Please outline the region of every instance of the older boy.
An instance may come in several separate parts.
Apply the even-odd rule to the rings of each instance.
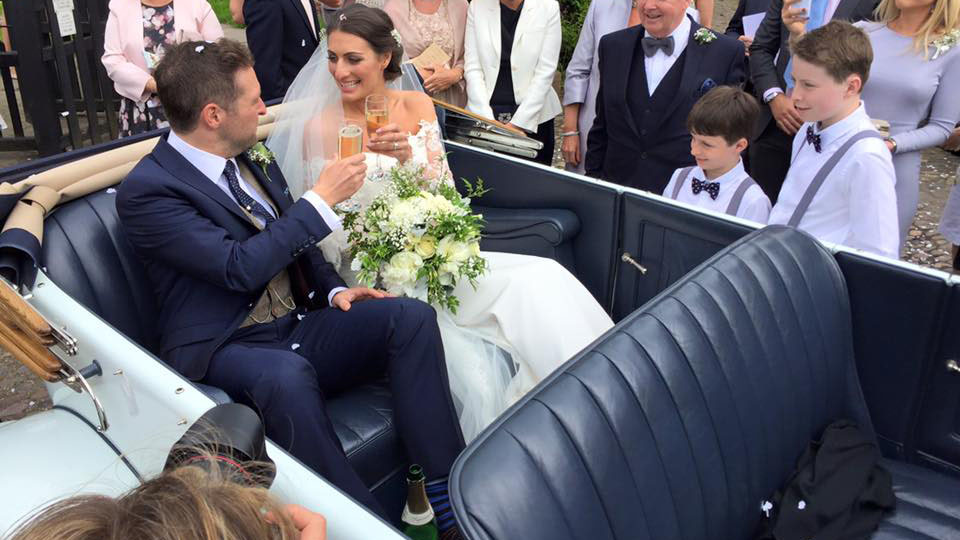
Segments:
[[[821,239],[897,259],[899,242],[894,169],[882,135],[875,131],[860,99],[861,91],[868,78],[873,56],[870,41],[863,31],[845,22],[834,21],[802,36],[792,45],[795,106],[804,122],[793,141],[791,165],[778,200],[771,212],[769,223],[793,225]]]
[[[723,86],[712,90],[695,103],[687,119],[687,126],[692,138],[690,152],[698,165],[675,170],[663,194],[670,198],[712,210],[766,224],[771,206],[770,200],[763,191],[744,170],[741,154],[747,148],[750,135],[759,114],[759,106],[754,98],[738,88]]]

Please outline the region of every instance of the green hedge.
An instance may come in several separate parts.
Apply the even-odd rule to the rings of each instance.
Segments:
[[[559,71],[564,71],[572,55],[576,45],[583,22],[590,4],[590,0],[559,0],[562,29],[562,40],[559,64]]]

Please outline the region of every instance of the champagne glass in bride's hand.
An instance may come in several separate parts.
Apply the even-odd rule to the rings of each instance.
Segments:
[[[389,114],[387,98],[385,95],[377,94],[371,94],[365,98],[365,113],[368,135],[372,137],[378,129],[386,126],[389,122]]]
[[[339,129],[338,136],[338,147],[339,159],[344,159],[362,152],[362,139],[363,131],[361,127],[358,123],[348,121],[343,123]]]

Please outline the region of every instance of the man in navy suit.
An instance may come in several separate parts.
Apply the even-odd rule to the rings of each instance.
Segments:
[[[396,426],[411,460],[423,465],[428,475],[442,484],[464,443],[450,396],[436,314],[428,304],[364,288],[348,288],[315,245],[341,223],[330,207],[352,195],[362,184],[366,168],[361,155],[330,164],[309,191],[294,203],[277,163],[251,159],[245,151],[257,141],[258,117],[266,113],[248,49],[238,42],[223,40],[216,43],[190,42],[171,47],[155,71],[159,96],[171,125],[171,132],[134,168],[118,189],[117,208],[125,231],[155,287],[160,311],[161,357],[186,377],[224,389],[233,399],[261,412],[270,438],[359,501],[382,514],[377,503],[347,461],[325,411],[324,396],[388,374],[394,401]]]
[[[324,26],[322,21],[341,5],[341,0],[324,0],[319,4],[314,0],[244,0],[243,11],[248,45],[256,61],[255,69],[263,99],[267,101],[284,96],[289,86],[318,46],[318,30]]]
[[[740,85],[744,79],[745,54],[743,45],[735,39],[704,29],[685,15],[687,0],[640,0],[641,25],[611,33],[601,38],[598,50],[600,81],[596,107],[597,116],[588,136],[585,163],[586,175],[661,194],[675,169],[695,164],[690,152],[691,137],[686,127],[687,116],[696,100],[717,85]]]

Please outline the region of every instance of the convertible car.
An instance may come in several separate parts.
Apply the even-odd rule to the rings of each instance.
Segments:
[[[782,485],[803,449],[831,420],[843,416],[860,422],[875,438],[894,477],[898,509],[884,521],[875,538],[960,538],[960,282],[948,274],[820,243],[792,229],[765,228],[652,195],[452,142],[446,146],[455,178],[483,179],[489,193],[474,201],[487,220],[483,249],[552,257],[569,269],[619,323],[494,422],[460,457],[451,478],[454,507],[468,538],[640,538],[673,539],[748,538],[761,518],[760,501]],[[52,500],[82,492],[119,494],[161,470],[171,446],[205,411],[230,398],[217,389],[192,384],[158,360],[153,291],[117,220],[114,186],[154,142],[156,132],[0,171],[9,193],[24,193],[23,187],[86,179],[96,188],[83,195],[60,189],[56,207],[45,213],[34,256],[22,257],[25,239],[0,244],[0,258],[12,287],[46,325],[53,367],[31,366],[47,378],[53,409],[0,426],[0,461],[4,466],[0,505],[0,532]],[[389,394],[384,385],[373,383],[331,398],[329,410],[348,457],[381,502],[398,518],[404,502],[406,460],[394,430]],[[332,539],[402,538],[395,526],[372,515],[269,441],[266,451],[279,468],[272,488],[279,497],[325,513]]]

